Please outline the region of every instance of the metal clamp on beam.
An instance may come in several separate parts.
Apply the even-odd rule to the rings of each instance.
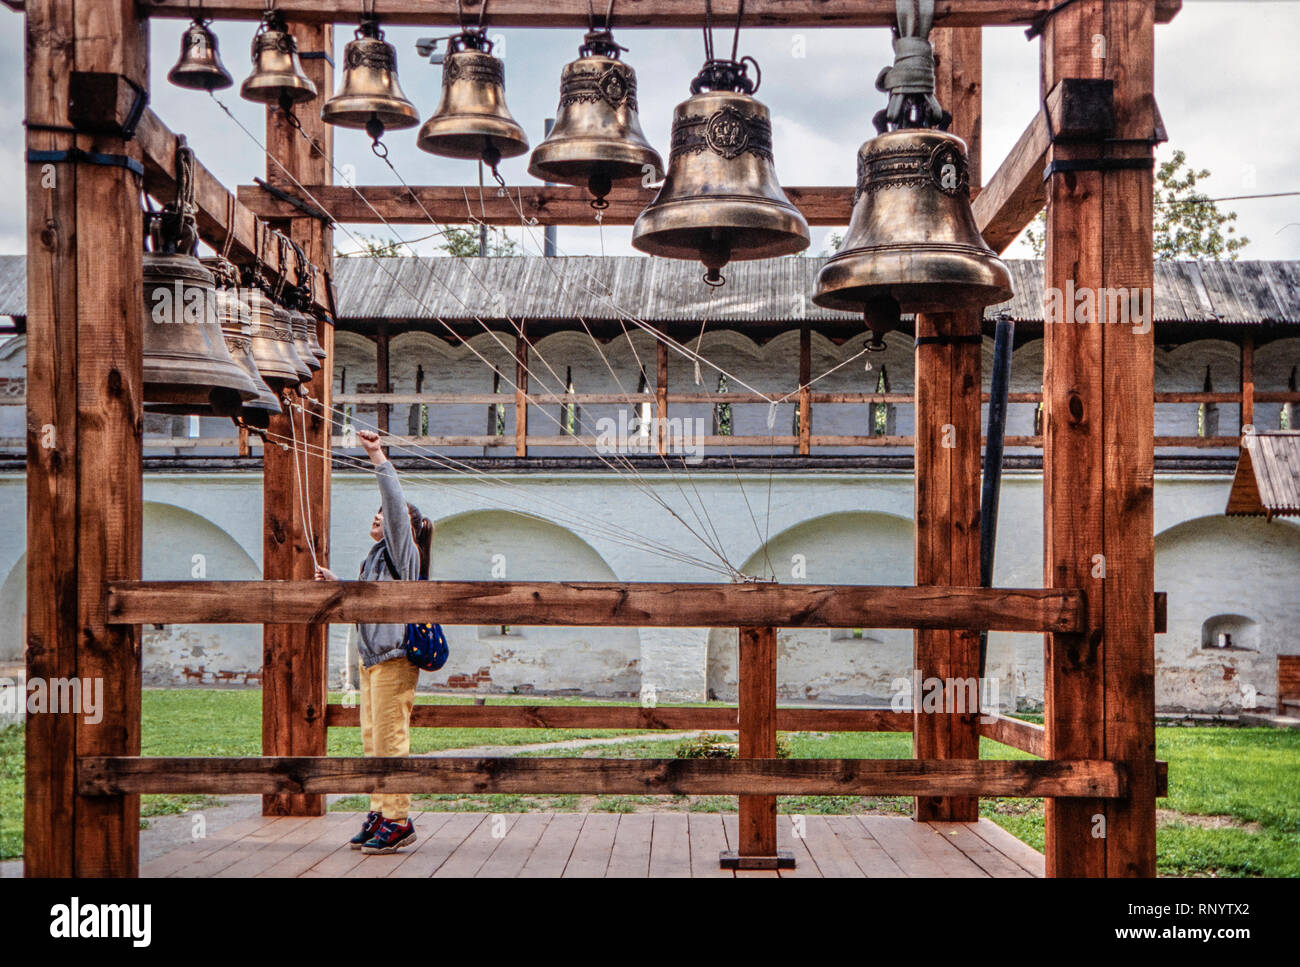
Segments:
[[[27,150],[26,161],[34,163],[80,163],[104,166],[113,166],[125,168],[139,177],[144,178],[144,169],[141,162],[128,156],[122,155],[93,153],[74,147],[66,150]]]
[[[286,203],[308,215],[319,220],[327,226],[332,226],[335,222],[329,214],[292,194],[267,182],[263,179],[255,177],[254,181],[257,185],[277,199]]]
[[[1154,169],[1154,158],[1094,158],[1090,159],[1057,159],[1049,163],[1044,170],[1043,180],[1047,181],[1053,174],[1065,172],[1086,171],[1149,170]]]

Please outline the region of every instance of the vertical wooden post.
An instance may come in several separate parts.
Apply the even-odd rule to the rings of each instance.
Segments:
[[[1045,717],[1047,758],[1107,759],[1127,763],[1130,796],[1125,800],[1047,799],[1044,848],[1049,876],[1151,876],[1155,874],[1153,427],[1153,334],[1150,326],[1100,316],[1083,325],[1045,324],[1044,514],[1045,518],[1045,586],[1086,590],[1088,633],[1046,636]],[[1052,146],[1048,160],[1124,159],[1141,167],[1058,172],[1048,176],[1046,291],[1094,292],[1100,312],[1106,312],[1102,289],[1152,290],[1153,7],[1142,0],[1080,0],[1048,19],[1042,41],[1042,92],[1064,77],[1113,79],[1116,129],[1110,142]]]
[[[797,452],[801,455],[808,455],[810,451],[811,423],[811,390],[809,385],[811,378],[811,341],[809,324],[803,323],[800,329],[799,379],[798,411],[800,416]]]
[[[386,322],[380,321],[377,325],[375,342],[376,346],[376,383],[378,393],[391,393],[390,370],[390,336]],[[377,425],[382,435],[387,435],[390,431],[390,405],[385,402],[380,404],[377,410]]]
[[[744,758],[777,758],[776,703],[777,680],[776,671],[776,629],[771,627],[740,627],[738,631],[738,669],[739,757]],[[740,795],[739,800],[739,841],[737,850],[723,852],[720,858],[722,867],[736,869],[765,869],[792,868],[795,864],[792,852],[777,850],[777,799],[770,795]]]
[[[528,405],[527,395],[528,381],[528,344],[526,336],[526,323],[521,320],[519,334],[516,340],[516,379],[515,408],[516,438],[515,447],[516,457],[522,458],[527,456],[527,439]]]
[[[915,578],[917,585],[978,586],[981,426],[981,310],[917,316],[915,361]],[[952,130],[968,143],[971,187],[978,187],[980,175],[981,83],[982,36],[979,28],[935,29],[931,36],[937,56],[937,97],[953,115]],[[978,705],[970,703],[970,689],[944,689],[943,710],[936,711],[919,702],[914,711],[913,748],[916,758],[979,758]],[[914,633],[914,673],[924,682],[932,678],[974,681],[978,697],[979,633],[966,631],[919,630]],[[918,820],[977,821],[978,797],[916,797],[913,817]]]
[[[105,624],[103,587],[109,581],[138,580],[141,572],[142,471],[142,220],[139,214],[140,178],[127,168],[58,160],[27,163],[28,338],[27,489],[28,586],[27,675],[32,680],[79,679],[83,706],[32,713],[26,722],[25,871],[28,876],[130,876],[138,873],[139,796],[82,797],[76,794],[76,759],[84,755],[139,755],[141,666],[139,628]],[[119,74],[144,88],[148,80],[148,31],[131,4],[35,0],[26,7],[27,148],[37,151],[82,151],[141,159],[138,146],[118,136],[73,134],[66,130],[33,130],[36,124],[68,129],[69,80],[72,70]],[[96,723],[81,711],[87,700],[101,695]]]
[[[301,469],[295,469],[294,455],[275,447],[264,447],[264,504],[263,577],[267,580],[310,580],[314,574],[309,539],[297,501],[297,475],[300,471],[310,486],[304,487],[317,558],[326,566],[329,559],[329,460],[326,450],[330,445],[328,406],[332,400],[332,328],[322,325],[317,335],[329,356],[308,385],[306,444],[308,454]],[[325,755],[326,747],[325,710],[327,703],[328,625],[264,625],[263,698],[263,755]],[[296,116],[303,129],[300,134],[277,108],[269,108],[266,115],[267,180],[295,192],[284,171],[303,184],[332,182],[332,128],[324,124],[315,110],[299,110]],[[332,232],[317,220],[301,217],[290,220],[283,228],[313,262],[327,271],[331,268]],[[316,816],[325,813],[325,797],[320,794],[279,794],[262,796],[265,815]],[[330,24],[289,24],[302,51],[332,51],[334,30]],[[316,85],[321,100],[331,96],[334,70],[326,59],[305,59],[303,68]],[[272,418],[271,432],[292,436],[288,421],[292,415],[301,437],[303,416],[296,409]]]
[[[662,457],[667,451],[668,387],[668,354],[667,345],[661,341],[656,341],[657,353],[656,404],[658,421],[657,428],[657,444],[658,452]]]
[[[1254,336],[1250,334],[1244,334],[1241,349],[1241,380],[1240,427],[1243,435],[1246,427],[1254,425],[1255,380],[1254,369]]]

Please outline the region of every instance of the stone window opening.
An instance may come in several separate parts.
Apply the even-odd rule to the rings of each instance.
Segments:
[[[523,636],[518,627],[505,624],[486,626],[479,627],[478,636],[480,639],[491,638],[522,638]]]
[[[873,403],[870,407],[870,416],[871,434],[875,436],[890,436],[895,434],[895,408],[893,404],[885,403]],[[886,394],[890,392],[890,384],[886,366],[882,365],[877,380],[875,392],[879,394]]]
[[[504,403],[493,403],[488,406],[488,424],[487,435],[500,437],[505,435],[505,412],[506,408]],[[493,394],[499,394],[503,392],[501,387],[502,381],[502,376],[498,367],[494,365],[492,390]]]
[[[1202,438],[1219,436],[1219,408],[1217,403],[1205,402],[1198,406],[1198,418],[1197,435]],[[1211,372],[1211,367],[1207,364],[1203,386],[1203,391],[1208,393],[1213,391]]]
[[[561,405],[560,422],[565,435],[576,436],[581,425],[581,419],[579,415],[577,403],[568,402]],[[576,393],[571,366],[566,368],[565,393],[570,395]]]
[[[733,436],[732,423],[732,407],[730,403],[720,403],[713,406],[713,436]],[[727,378],[725,374],[719,374],[716,392],[723,395],[728,392]]]
[[[639,436],[644,440],[649,438],[651,433],[653,405],[648,400],[637,405],[638,420],[637,427]],[[640,372],[637,390],[638,395],[649,397],[650,393],[647,376],[643,367]]]
[[[1282,405],[1279,417],[1279,430],[1289,430],[1296,428],[1294,417],[1294,403],[1287,402]],[[1288,391],[1293,393],[1297,392],[1297,367],[1292,367],[1288,382]]]
[[[410,407],[408,419],[408,432],[410,436],[428,437],[428,405],[420,403],[414,404]],[[424,372],[422,365],[417,365],[415,377],[415,394],[423,393]]]
[[[1202,650],[1246,652],[1257,652],[1259,648],[1259,627],[1257,622],[1246,616],[1235,614],[1221,614],[1210,617],[1202,624],[1201,645]]]

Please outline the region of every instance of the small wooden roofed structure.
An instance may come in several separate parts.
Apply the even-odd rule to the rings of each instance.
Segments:
[[[1247,434],[1244,439],[1225,513],[1230,516],[1264,516],[1270,520],[1277,516],[1300,517],[1300,429]]]

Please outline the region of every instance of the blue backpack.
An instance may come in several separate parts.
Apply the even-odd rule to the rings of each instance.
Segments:
[[[403,645],[409,661],[423,671],[438,671],[446,662],[449,655],[449,649],[444,633],[439,624],[427,622],[407,623]],[[383,553],[386,565],[394,580],[399,580],[400,577],[385,547]]]

